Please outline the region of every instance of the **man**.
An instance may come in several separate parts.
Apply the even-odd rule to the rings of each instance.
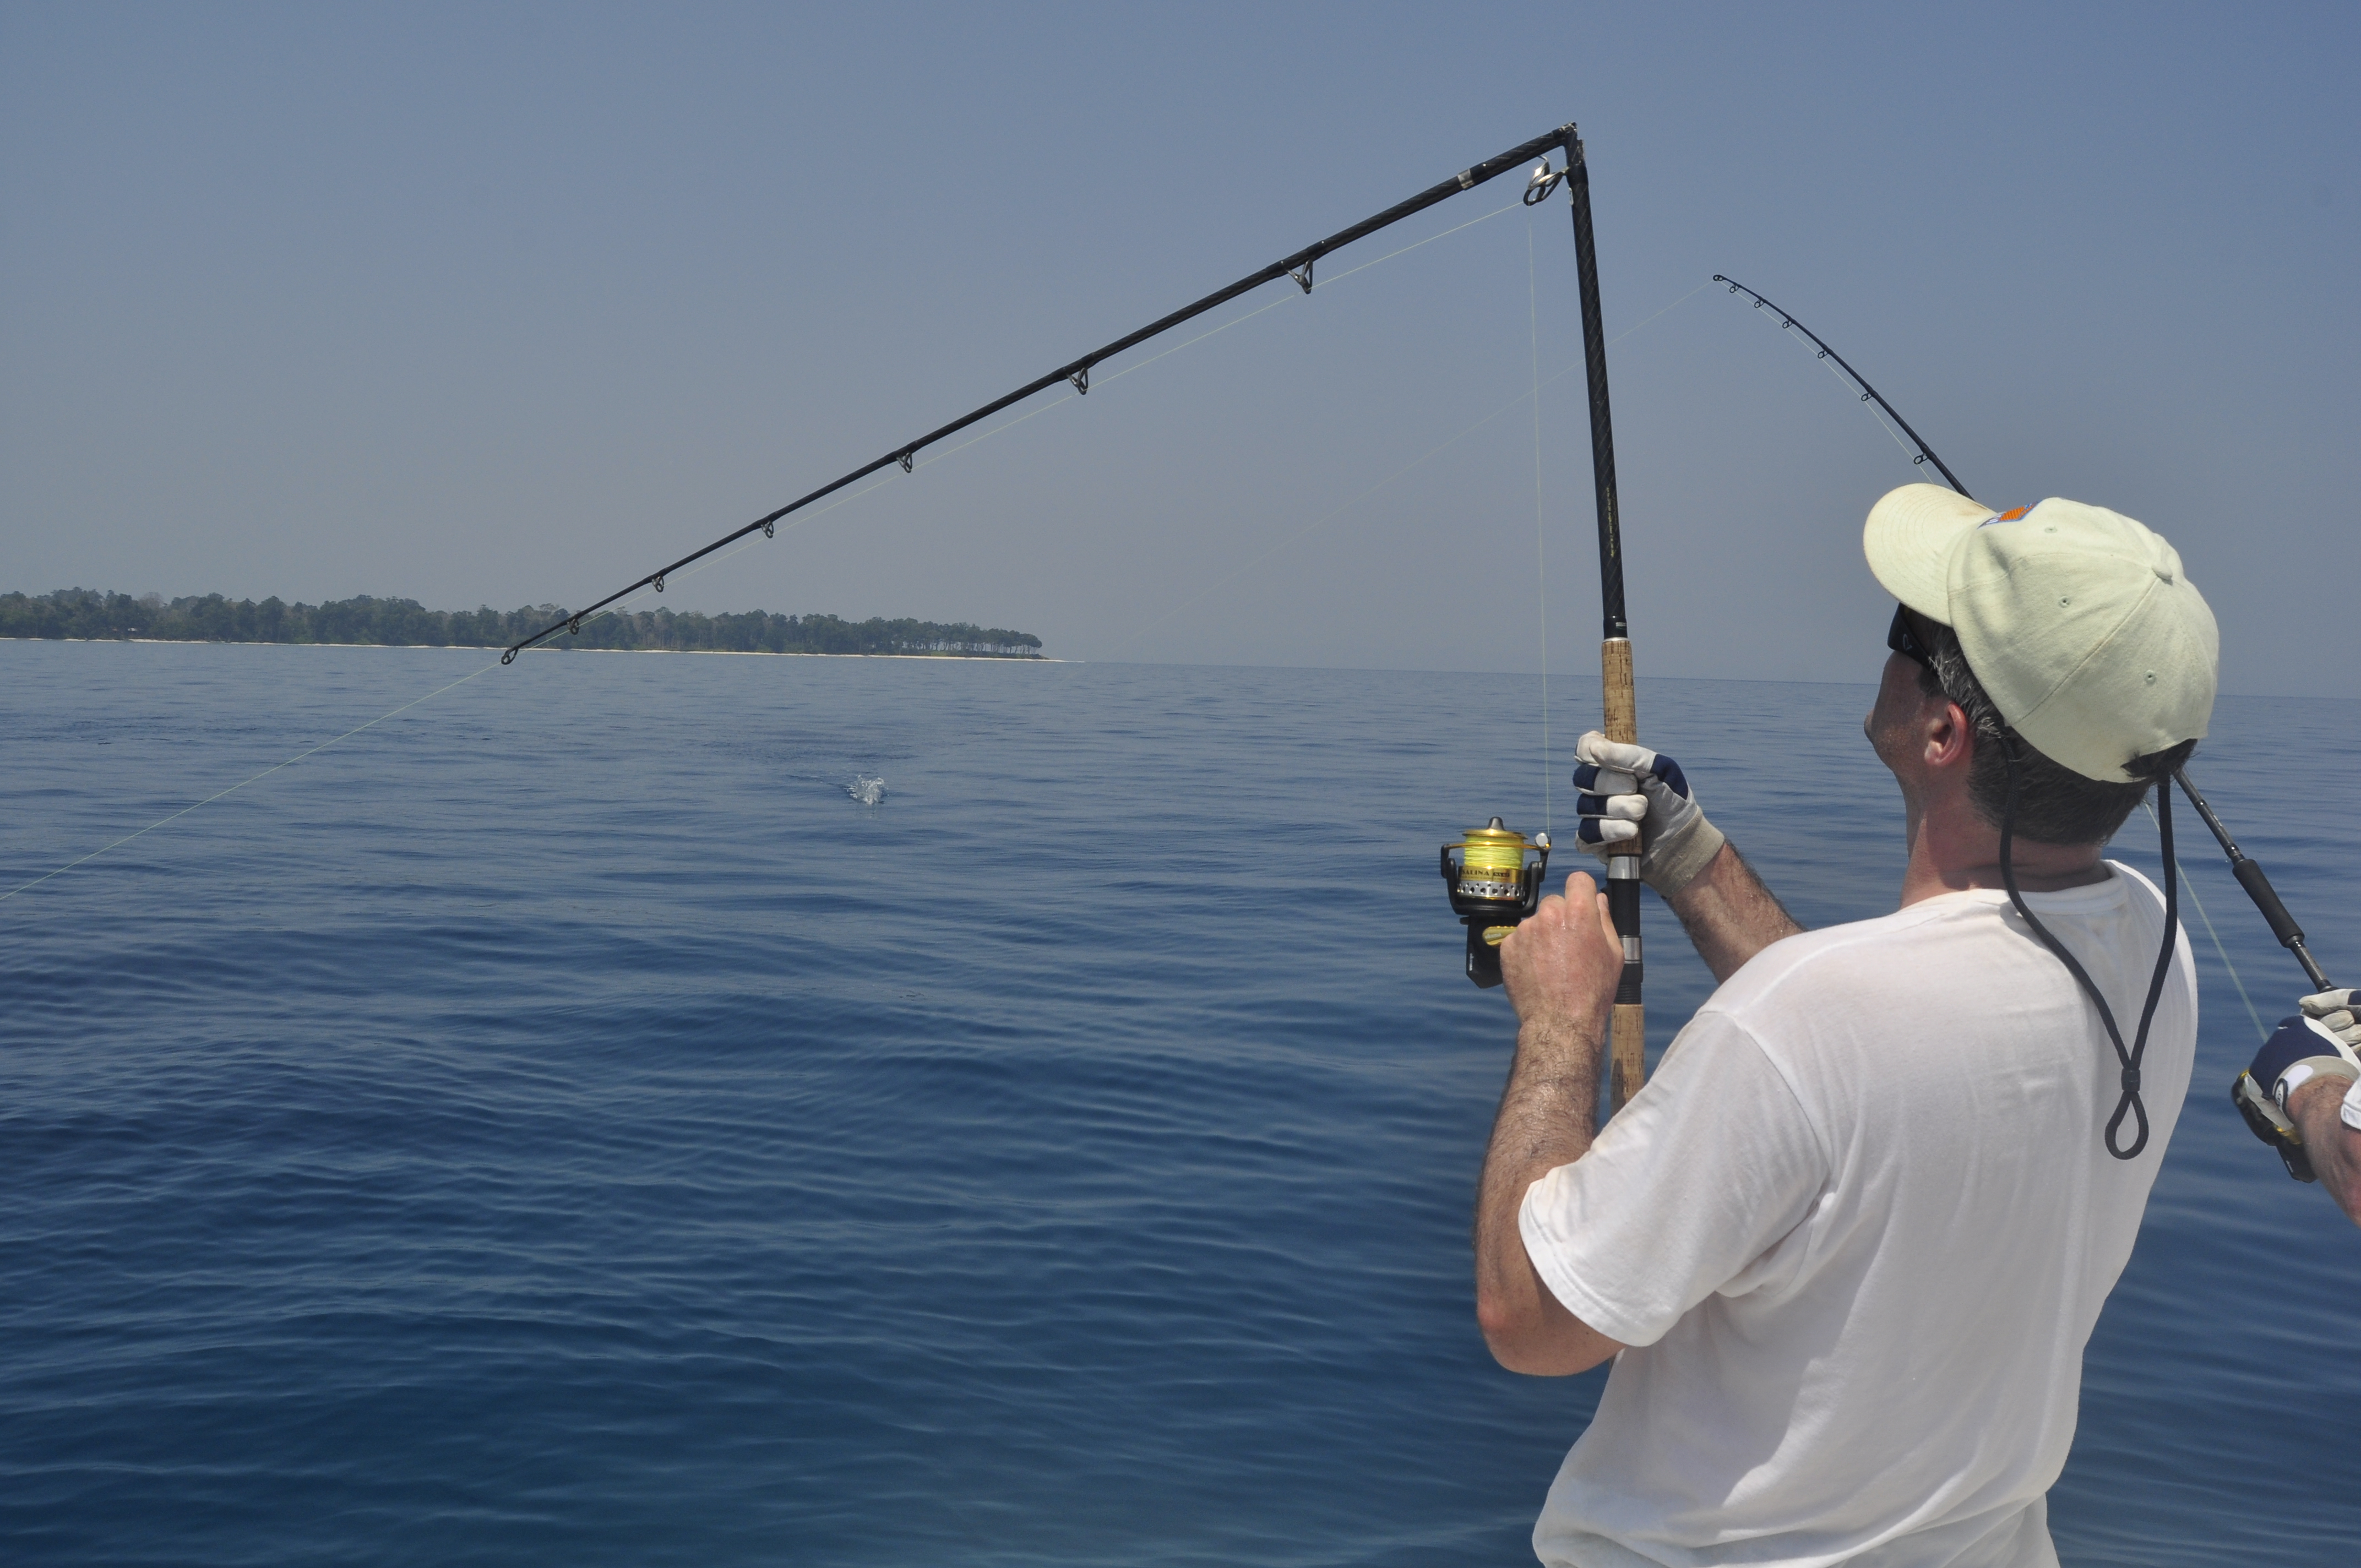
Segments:
[[[1971,1568],[2055,1563],[2044,1502],[2072,1441],[2083,1344],[2129,1254],[2192,1066],[2197,1000],[2189,953],[2153,885],[2099,852],[2127,813],[2203,736],[2215,688],[2215,625],[2169,543],[2126,517],[2058,499],[2003,515],[1941,488],[1916,484],[1883,498],[1864,531],[1871,570],[1899,600],[1868,738],[1902,788],[1909,856],[1897,914],[1804,934],[1689,799],[1676,765],[1587,735],[1584,839],[1614,842],[1648,825],[1642,871],[1680,916],[1721,986],[1670,1047],[1655,1078],[1594,1138],[1599,1050],[1622,957],[1590,878],[1578,874],[1502,945],[1504,977],[1520,1021],[1517,1052],[1488,1151],[1477,1218],[1478,1321],[1501,1364],[1532,1375],[1570,1375],[1618,1357],[1593,1422],[1562,1466],[1533,1536],[1543,1563],[1635,1568],[1717,1563]],[[2103,1009],[2026,922],[2027,913],[2081,965]]]
[[[2259,1050],[2246,1075],[2279,1113],[2276,1125],[2257,1125],[2257,1132],[2281,1149],[2291,1175],[2322,1184],[2347,1216],[2361,1225],[2361,992],[2341,987],[2300,999],[2301,1014],[2285,1019]],[[2241,1103],[2252,1124],[2256,1119],[2254,1107]],[[2243,1079],[2237,1088],[2242,1100],[2247,1086]]]

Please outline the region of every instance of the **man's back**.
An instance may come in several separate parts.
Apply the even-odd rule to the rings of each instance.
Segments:
[[[1534,1535],[1546,1563],[1985,1564],[2053,1562],[2039,1503],[2071,1446],[2083,1344],[2130,1249],[2188,1083],[2197,1014],[2185,941],[2158,1005],[2142,1071],[2152,1137],[2135,1161],[2110,1158],[2099,1135],[2117,1100],[2118,1068],[2093,1011],[2061,965],[2030,938],[1998,891],[1929,898],[1887,917],[1787,938],[1735,973],[1678,1038],[1659,1074],[1578,1161],[1533,1184],[1519,1220],[1527,1252],[1550,1289],[1584,1322],[1625,1343],[1592,1426],[1566,1459]],[[2130,1035],[2163,932],[2160,897],[2120,866],[2103,884],[2027,897],[2034,911],[2083,961]]]

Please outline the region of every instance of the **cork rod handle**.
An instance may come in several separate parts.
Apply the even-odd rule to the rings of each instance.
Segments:
[[[1632,647],[1628,638],[1610,638],[1602,643],[1602,679],[1605,720],[1603,731],[1609,740],[1629,744],[1638,742]]]

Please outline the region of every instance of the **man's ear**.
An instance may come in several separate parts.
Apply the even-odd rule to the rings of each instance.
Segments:
[[[1927,727],[1925,759],[1930,769],[1948,769],[1965,766],[1971,759],[1974,743],[1974,727],[1958,702],[1946,701]]]

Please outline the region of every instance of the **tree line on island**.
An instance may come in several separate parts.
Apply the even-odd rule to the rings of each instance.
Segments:
[[[0,638],[127,640],[507,648],[566,615],[560,607],[543,605],[510,610],[436,611],[410,599],[361,597],[315,605],[269,598],[235,601],[217,594],[173,598],[70,588],[45,595],[0,594]],[[708,652],[1038,658],[1042,641],[1030,633],[969,624],[876,618],[854,623],[832,615],[785,616],[759,611],[714,615],[663,609],[606,613],[584,622],[578,634],[559,633],[542,647]]]

